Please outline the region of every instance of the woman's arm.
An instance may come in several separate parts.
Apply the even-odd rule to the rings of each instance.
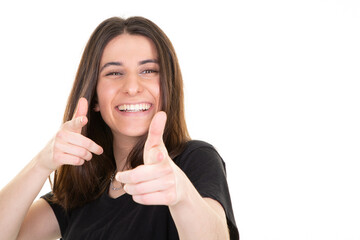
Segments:
[[[51,216],[52,211],[50,207],[44,200],[40,200],[33,204],[34,200],[39,193],[49,175],[56,169],[62,165],[66,164],[73,165],[81,165],[92,158],[92,153],[101,154],[103,149],[94,142],[81,134],[82,127],[86,125],[87,121],[86,115],[87,111],[87,99],[81,98],[78,104],[77,111],[73,119],[63,124],[57,134],[33,160],[9,183],[0,191],[0,239],[16,239],[21,229],[22,236],[28,240],[35,233],[43,236],[48,239],[54,236],[59,236],[60,231],[56,221],[47,221],[45,217]],[[53,216],[52,220],[57,219]],[[24,222],[25,216],[27,220]]]
[[[23,222],[28,212],[40,211],[43,212],[47,210],[47,215],[53,211],[47,203],[43,204],[33,203],[34,200],[39,193],[47,178],[50,175],[51,171],[40,167],[37,163],[37,158],[34,158],[12,181],[1,190],[0,195],[0,239],[17,239]],[[50,239],[47,231],[57,226],[57,222],[51,221],[50,220],[46,222],[46,227],[38,225],[34,218],[28,222],[31,223],[31,227],[22,232],[25,233],[21,239],[41,239],[39,238],[30,238],[32,232],[36,232],[40,233],[45,237],[48,237],[43,239]],[[57,232],[60,233],[59,229]]]
[[[0,230],[0,239],[16,239],[23,221],[28,211],[34,200],[39,193],[48,176],[50,175],[51,171],[40,167],[37,163],[37,158],[34,158],[15,178],[0,191]]]
[[[166,114],[162,112],[158,112],[154,117],[150,125],[148,137],[144,150],[144,164],[132,170],[121,172],[116,175],[116,179],[121,182],[125,183],[124,189],[127,193],[132,195],[135,202],[146,205],[168,205],[176,226],[181,240],[193,239],[200,240],[224,240],[229,239],[229,233],[224,210],[218,202],[212,199],[206,198],[202,198],[186,175],[172,160],[168,155],[167,151],[163,142],[162,137],[166,120]]]
[[[184,240],[191,239],[226,240],[230,239],[225,213],[224,209],[219,202],[209,198],[202,198],[190,181],[186,176],[184,176],[183,183],[185,186],[183,199],[174,205],[169,206],[170,211],[178,231],[180,239]]]
[[[47,202],[43,199],[40,199],[33,203],[28,212],[23,222],[17,239],[20,240],[26,239],[27,240],[31,239],[35,240],[39,240],[58,239],[61,237],[60,228],[56,217],[53,210]]]

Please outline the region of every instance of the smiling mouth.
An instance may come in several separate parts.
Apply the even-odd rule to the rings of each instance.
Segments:
[[[117,108],[122,112],[143,112],[149,110],[151,108],[152,104],[146,103],[142,103],[138,104],[127,104],[119,105]]]

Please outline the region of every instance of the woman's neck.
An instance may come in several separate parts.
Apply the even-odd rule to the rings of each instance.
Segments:
[[[115,159],[117,170],[117,171],[121,171],[125,170],[129,168],[129,166],[125,166],[127,158],[133,148],[136,144],[138,142],[139,138],[135,137],[132,137],[115,135],[113,137],[113,151]]]

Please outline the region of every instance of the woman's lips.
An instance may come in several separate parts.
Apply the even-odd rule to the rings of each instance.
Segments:
[[[122,104],[118,106],[117,107],[119,111],[124,112],[133,112],[131,113],[139,112],[143,112],[149,110],[151,108],[152,104],[148,103],[137,103],[133,104]]]

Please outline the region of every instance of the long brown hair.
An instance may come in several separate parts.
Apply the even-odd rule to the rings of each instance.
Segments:
[[[67,210],[80,206],[99,197],[108,188],[110,177],[116,169],[112,143],[113,139],[111,130],[103,120],[100,113],[92,110],[97,102],[96,87],[98,79],[100,62],[104,48],[112,39],[121,34],[125,33],[145,36],[153,41],[157,49],[160,68],[160,80],[161,110],[167,112],[167,121],[163,138],[171,159],[175,157],[182,152],[186,142],[190,139],[186,125],[184,111],[183,80],[175,51],[170,41],[163,31],[155,24],[149,20],[142,17],[133,17],[126,19],[114,17],[102,22],[92,34],[85,48],[77,73],[72,90],[69,97],[64,115],[63,122],[69,121],[73,117],[77,103],[80,97],[84,97],[89,101],[88,117],[88,123],[81,132],[104,148],[104,152],[101,156],[94,155],[91,161],[85,163],[81,166],[64,165],[55,171],[53,189],[54,196],[53,201],[61,205]],[[143,163],[143,150],[146,136],[143,136],[132,150],[127,159],[127,165],[133,168]]]

